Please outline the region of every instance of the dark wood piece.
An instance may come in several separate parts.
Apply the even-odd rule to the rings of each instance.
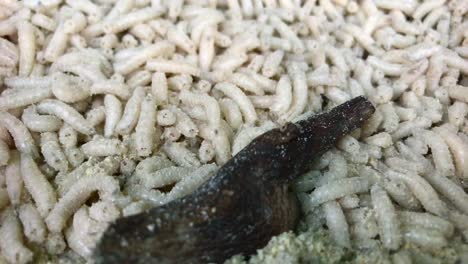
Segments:
[[[96,263],[221,263],[235,254],[250,254],[265,246],[271,237],[294,228],[297,222],[299,214],[297,200],[288,187],[289,183],[308,169],[308,164],[328,150],[344,135],[359,127],[371,116],[375,109],[369,101],[362,97],[357,97],[325,113],[294,123],[288,123],[283,127],[266,132],[254,140],[221,168],[216,175],[194,193],[190,195],[137,215],[119,219],[109,227],[103,236],[95,251]]]

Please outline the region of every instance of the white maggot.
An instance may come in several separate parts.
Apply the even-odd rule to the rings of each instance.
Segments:
[[[39,115],[37,112],[36,106],[32,105],[23,110],[22,119],[25,126],[30,130],[36,132],[51,132],[58,131],[62,127],[63,123],[58,117],[50,115]]]
[[[217,164],[223,164],[227,162],[231,157],[231,151],[229,139],[227,134],[223,126],[217,127],[205,126],[201,125],[200,128],[200,136],[206,140],[207,139],[212,140],[214,145],[216,160]]]
[[[349,227],[342,209],[340,205],[335,201],[328,201],[323,204],[322,207],[324,211],[326,219],[327,225],[335,242],[342,247],[349,247],[351,246],[349,230]]]
[[[5,127],[12,136],[14,140],[16,148],[22,153],[28,154],[34,157],[38,157],[39,153],[36,146],[34,141],[30,133],[24,124],[18,119],[14,116],[7,112],[0,112],[0,121],[3,127]]]
[[[274,101],[270,108],[270,110],[274,112],[279,115],[285,114],[288,110],[291,104],[293,99],[291,82],[289,77],[286,75],[282,75],[276,86],[276,92]]]
[[[401,236],[399,228],[399,223],[397,215],[394,207],[392,203],[385,190],[378,185],[374,185],[371,189],[371,197],[373,205],[380,231],[381,239],[385,248],[392,249],[396,249],[400,246],[401,240]]]
[[[80,132],[84,134],[88,135],[96,133],[95,129],[86,120],[83,116],[72,107],[58,100],[54,99],[48,99],[43,101],[37,105],[37,112],[41,113],[54,115],[58,117],[75,129]]]
[[[310,196],[310,202],[312,206],[317,206],[325,202],[329,201],[346,196],[351,194],[364,192],[368,190],[370,186],[370,182],[367,178],[359,177],[354,177],[352,178],[346,178],[331,182],[324,185],[315,189]]]
[[[33,252],[26,247],[23,242],[23,238],[22,234],[21,225],[18,219],[12,210],[7,210],[4,214],[0,228],[0,248],[2,253],[9,262],[13,263],[24,264],[30,262],[33,258]]]
[[[34,33],[34,26],[26,20],[22,20],[17,23],[18,33],[19,55],[20,53],[19,62],[19,76],[28,76],[31,72],[34,65],[35,60],[36,46],[36,39]]]
[[[26,154],[22,154],[20,159],[21,167],[21,174],[23,178],[24,184],[26,188],[31,195],[36,205],[41,216],[45,217],[54,206],[56,202],[56,194],[54,189],[42,173],[37,165],[34,161],[30,156]]]
[[[24,229],[24,233],[30,242],[41,243],[45,242],[47,230],[43,219],[34,205],[30,204],[23,204],[19,209],[18,215]]]
[[[59,143],[58,137],[56,133],[48,132],[44,132],[46,133],[41,133],[41,143],[40,141],[41,148],[41,152],[47,164],[57,171],[66,171],[68,168],[68,161]]]
[[[52,90],[48,87],[38,87],[36,88],[25,88],[0,96],[0,110],[6,110],[21,107],[40,102],[45,99],[52,97]]]
[[[455,171],[454,165],[451,154],[447,145],[443,138],[435,132],[426,130],[419,130],[416,132],[418,136],[422,137],[423,141],[428,145],[431,150],[435,166],[438,172],[445,176],[454,175]]]
[[[114,196],[118,194],[119,190],[119,186],[118,181],[110,176],[101,175],[93,176],[83,177],[74,183],[65,195],[59,200],[45,220],[48,228],[53,232],[61,232],[65,226],[68,219],[73,213],[77,211],[93,192],[98,191],[101,199],[108,200],[112,200]]]
[[[107,94],[104,98],[105,116],[104,136],[109,137],[113,136],[115,132],[115,128],[120,120],[122,113],[122,104],[119,99],[115,96],[111,94]]]
[[[179,99],[185,104],[190,106],[199,105],[203,106],[207,116],[207,119],[211,127],[216,128],[220,126],[221,114],[220,108],[218,103],[216,99],[206,94],[201,94],[190,92],[184,89],[179,95]]]
[[[147,61],[153,57],[157,57],[163,55],[167,56],[173,53],[174,49],[173,45],[166,41],[161,41],[161,42],[142,48],[136,52],[130,57],[125,60],[114,63],[114,68],[117,73],[123,74],[127,74],[137,69]]]
[[[115,138],[105,138],[97,137],[82,145],[81,149],[85,156],[91,157],[92,156],[98,157],[100,156],[107,157],[105,156],[121,155],[126,152],[125,147],[119,139]]]
[[[426,210],[436,215],[442,216],[446,215],[447,211],[446,207],[430,184],[426,180],[412,172],[401,173],[393,171],[388,171],[384,173],[388,177],[393,180],[399,180],[404,182],[409,188],[414,195],[421,203]]]
[[[168,99],[168,88],[167,79],[165,74],[160,72],[156,72],[152,75],[151,92],[152,94],[156,100],[157,103],[161,105],[167,103]]]
[[[115,129],[115,132],[119,134],[129,134],[133,130],[137,123],[140,113],[141,107],[141,103],[144,99],[146,91],[143,87],[137,87],[130,98],[127,102],[122,116],[120,120]]]
[[[174,113],[167,109],[163,109],[163,110],[158,111],[156,119],[157,120],[157,124],[161,126],[171,126],[175,124],[177,120],[176,116]]]
[[[176,126],[175,126],[178,131],[185,136],[190,138],[195,137],[198,133],[199,131],[197,127],[190,117],[183,111],[180,109],[176,107],[169,107],[170,111],[172,111],[176,116],[177,121],[176,122]]]
[[[214,88],[219,90],[230,98],[237,103],[243,115],[244,119],[247,124],[254,124],[257,119],[257,115],[254,107],[246,95],[236,86],[226,82],[216,84]]]
[[[287,121],[292,120],[303,112],[307,104],[307,99],[308,88],[305,73],[299,66],[296,62],[292,62],[287,66],[288,74],[292,80],[293,92],[293,97],[290,109],[280,118]]]
[[[171,160],[180,166],[189,167],[199,167],[201,164],[197,157],[195,153],[193,153],[180,143],[172,142],[167,142],[161,147]]]
[[[238,105],[231,99],[227,98],[222,98],[224,99],[219,100],[219,104],[224,117],[227,122],[233,129],[237,129],[242,125],[243,121],[242,114],[240,110]]]
[[[4,174],[5,174],[5,181],[7,193],[11,204],[15,206],[19,205],[21,202],[21,198],[23,194],[23,186],[24,188],[23,178],[21,174],[20,163],[20,156],[18,152],[13,152],[11,159],[6,167]]]
[[[152,95],[147,95],[141,104],[141,111],[138,122],[136,126],[135,133],[135,143],[138,155],[143,157],[148,156],[152,153],[154,147],[156,131],[155,122],[156,124],[156,102]]]
[[[452,236],[454,231],[454,227],[452,223],[442,218],[428,213],[424,213],[408,211],[398,211],[397,213],[400,220],[402,224],[409,227],[414,226],[418,226],[420,227],[434,229],[440,231],[448,237]]]
[[[434,128],[433,131],[440,135],[448,146],[450,150],[454,160],[455,164],[455,174],[459,177],[464,179],[468,178],[468,142],[467,142],[461,138],[455,133],[453,128],[448,125],[445,125],[440,127]]]

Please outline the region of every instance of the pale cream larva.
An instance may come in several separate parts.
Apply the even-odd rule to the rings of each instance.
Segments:
[[[141,103],[145,96],[146,90],[142,87],[137,87],[128,101],[126,105],[122,116],[120,120],[115,129],[115,132],[119,134],[129,134],[134,128],[137,123],[141,108]]]
[[[251,58],[249,63],[247,67],[249,69],[255,72],[259,72],[262,67],[264,63],[265,59],[266,58],[262,55],[256,54]]]
[[[47,217],[45,219],[48,229],[54,232],[60,232],[65,226],[66,222],[71,215],[78,210],[81,206],[89,197],[93,192],[98,191],[102,199],[110,199],[118,193],[119,187],[117,180],[109,176],[99,175],[96,177],[94,176],[82,177],[72,185],[70,189],[58,202]]]
[[[78,141],[78,136],[77,132],[74,128],[67,124],[64,124],[60,129],[58,133],[59,137],[59,142],[63,145],[65,149],[67,148],[76,146]]]
[[[392,203],[385,190],[378,185],[374,185],[371,189],[371,197],[374,209],[376,213],[377,222],[379,227],[379,232],[382,237],[383,246],[390,249],[394,249],[398,248],[401,242],[401,236],[399,223],[395,208]]]
[[[464,117],[467,115],[468,111],[468,106],[467,104],[462,102],[456,101],[448,108],[448,117],[449,121],[452,125],[456,127],[460,127],[463,123],[464,121]]]
[[[206,163],[212,160],[215,156],[215,150],[213,144],[210,140],[205,140],[207,139],[203,140],[200,146],[198,155],[200,159],[201,162]]]
[[[50,132],[57,131],[61,128],[63,123],[60,119],[55,116],[49,115],[40,115],[37,113],[36,106],[32,105],[23,110],[23,115],[20,117],[26,127],[31,131],[38,132]]]
[[[127,82],[128,86],[132,88],[140,86],[146,86],[150,83],[152,78],[152,74],[149,71],[145,70],[139,70],[141,71],[136,71],[129,75]]]
[[[37,243],[41,243],[45,242],[47,230],[43,219],[36,208],[33,204],[23,204],[19,209],[18,215],[24,229],[24,233],[27,239],[31,242]]]
[[[195,76],[200,76],[200,72],[201,73],[199,68],[188,63],[178,61],[163,59],[153,59],[146,62],[146,69],[153,71],[166,73],[170,73],[187,74]]]
[[[445,142],[449,148],[454,160],[455,166],[455,174],[459,177],[464,178],[468,178],[468,155],[467,157],[468,151],[468,143],[456,134],[456,130],[452,126],[448,125],[443,126],[434,128],[433,131],[442,137]],[[434,159],[436,158],[434,155]]]
[[[102,104],[91,109],[85,113],[86,121],[88,121],[93,127],[97,127],[98,126],[105,121],[105,108]]]
[[[102,232],[106,228],[107,224],[102,222],[97,221],[91,218],[89,214],[88,206],[82,206],[74,215],[72,219],[72,223],[70,227],[65,232],[65,237],[67,241],[69,247],[75,252],[81,256],[85,258],[90,258],[92,254],[92,249],[89,245],[97,242],[98,238],[97,234]]]
[[[135,142],[136,148],[138,155],[144,157],[149,156],[152,152],[154,147],[156,130],[155,123],[156,125],[156,113],[157,115],[156,106],[156,102],[151,94],[145,97],[141,104],[141,111],[138,122],[135,129]]]
[[[262,74],[267,77],[273,77],[278,71],[280,65],[284,56],[284,51],[280,50],[273,52],[266,57],[262,68]]]
[[[156,118],[157,122],[158,125],[163,126],[171,126],[175,124],[177,120],[176,116],[174,113],[167,109],[163,109],[163,110],[158,111]]]
[[[112,19],[111,21],[105,22],[104,27],[104,32],[108,34],[111,33],[118,33],[130,28],[136,25],[154,18],[160,14],[162,10],[154,9],[150,7],[146,7],[126,14],[118,19]]]
[[[215,46],[215,31],[216,33],[215,28],[210,26],[205,29],[200,40],[199,55],[199,64],[202,71],[209,71],[210,69],[216,53]]]
[[[217,164],[223,164],[227,162],[231,157],[231,149],[229,140],[228,135],[223,126],[216,128],[212,126],[208,126],[200,125],[200,136],[205,139],[213,140],[216,160]]]
[[[198,133],[199,132],[197,127],[190,117],[183,111],[180,109],[175,107],[171,107],[170,109],[176,116],[176,124],[175,128],[182,134],[187,137],[192,138],[190,137],[195,137]]]
[[[167,79],[165,74],[161,72],[156,72],[152,74],[151,87],[151,92],[153,96],[158,104],[166,104],[168,100],[168,88]]]
[[[163,55],[168,56],[174,52],[174,46],[167,42],[158,42],[160,43],[153,44],[149,46],[141,48],[137,51],[130,57],[123,61],[119,61],[114,64],[114,70],[118,73],[127,74],[137,69],[147,61],[152,58]]]
[[[435,132],[426,130],[417,130],[417,136],[419,137],[428,145],[431,150],[435,167],[438,172],[445,176],[453,175],[455,171],[453,160],[451,154],[447,145],[443,138]]]
[[[19,54],[20,54],[19,61],[19,76],[28,76],[31,72],[34,65],[36,52],[36,39],[34,33],[34,26],[27,21],[23,20],[23,21],[18,22],[17,26],[18,30]]]
[[[257,119],[257,115],[255,111],[254,107],[246,95],[236,86],[230,83],[225,82],[223,83],[218,83],[214,88],[219,90],[223,92],[227,96],[237,103],[243,115],[245,122],[249,124],[253,124]]]
[[[195,53],[195,45],[186,33],[176,27],[170,27],[167,32],[166,36],[168,40],[183,50],[188,53]]]
[[[468,196],[465,191],[461,187],[454,183],[446,177],[442,176],[436,172],[430,172],[427,178],[428,182],[432,184],[437,191],[451,202],[457,209],[466,214],[468,211],[467,200],[468,202]]]
[[[67,46],[67,43],[69,39],[69,34],[66,33],[63,24],[60,24],[56,29],[53,34],[52,37],[48,43],[45,50],[43,52],[43,59],[50,62],[54,61],[63,54]]]
[[[243,121],[242,113],[241,112],[238,105],[232,99],[226,98],[224,98],[219,101],[220,108],[222,112],[223,116],[227,122],[232,128],[237,129],[242,125]]]
[[[243,53],[239,54],[231,53],[224,53],[221,55],[216,57],[212,65],[213,70],[221,71],[224,72],[228,72],[236,70],[238,68],[248,60],[248,56],[247,55]]]
[[[84,134],[94,134],[96,131],[86,120],[82,115],[69,105],[66,104],[58,100],[54,99],[48,99],[43,101],[37,105],[37,109],[39,113],[49,114],[54,115],[58,117],[78,131]]]
[[[288,74],[291,79],[293,87],[293,96],[292,103],[290,109],[280,118],[289,122],[303,112],[307,103],[307,83],[305,73],[299,66],[296,62],[291,62],[288,66]]]
[[[49,232],[47,238],[45,245],[45,247],[48,253],[56,255],[64,252],[67,246],[67,245],[64,239],[63,234],[54,232]]]
[[[196,154],[187,149],[185,146],[180,143],[174,142],[167,142],[161,147],[171,160],[180,166],[187,167],[199,167],[201,164],[196,155]]]
[[[147,24],[137,24],[130,29],[130,33],[139,39],[140,41],[145,42],[151,42],[156,36],[156,35],[152,28]]]
[[[15,108],[20,107],[26,106],[35,103],[37,103],[47,98],[52,97],[53,93],[49,86],[42,88],[37,88],[21,89],[14,91],[10,90],[12,93],[5,93],[0,96],[0,110],[7,110]]]
[[[203,92],[209,93],[210,92],[212,87],[212,83],[210,81],[206,80],[200,80],[195,84],[195,88],[200,91]]]
[[[98,81],[100,82],[94,82],[89,88],[91,94],[111,94],[117,96],[122,99],[127,99],[129,98],[131,94],[128,85],[123,82],[123,80],[120,80],[120,76],[123,79],[123,76],[116,74],[108,80]]]
[[[426,213],[415,212],[407,211],[398,211],[397,213],[400,220],[402,226],[411,227],[422,227],[431,228],[441,232],[445,235],[450,237],[454,231],[454,225],[448,221],[442,218]]]
[[[108,94],[104,97],[105,115],[105,120],[104,133],[105,137],[110,137],[114,135],[114,132],[115,128],[120,120],[122,113],[122,104],[119,99],[115,96],[110,94]]]
[[[54,19],[46,15],[41,13],[35,13],[31,18],[31,23],[36,26],[42,28],[43,28],[49,31],[54,31],[56,28],[56,21],[52,20]]]
[[[91,84],[88,80],[81,78],[59,73],[59,74],[54,75],[52,82],[53,82],[52,87],[52,92],[56,98],[64,102],[69,103],[77,102],[85,99],[91,95],[89,89]]]
[[[25,125],[18,119],[12,115],[7,112],[0,112],[0,120],[2,124],[8,131],[12,136],[14,140],[16,148],[22,153],[28,154],[34,157],[38,157],[38,151],[34,141],[29,131]]]
[[[181,75],[176,75],[169,78],[168,79],[168,87],[172,90],[181,91],[190,89],[190,86],[191,88],[193,82],[193,78],[189,75],[185,74],[179,74]]]
[[[15,206],[19,205],[21,202],[21,198],[23,194],[24,183],[23,182],[23,178],[21,174],[20,163],[20,156],[18,152],[13,152],[10,160],[8,164],[5,169],[5,181],[7,193],[11,204]]]
[[[392,171],[388,171],[384,173],[388,177],[393,180],[399,180],[405,183],[414,195],[419,201],[427,211],[439,216],[446,214],[447,209],[444,205],[440,198],[435,191],[427,181],[421,177],[411,172],[403,173]]]
[[[82,145],[81,149],[84,155],[88,157],[96,157],[120,155],[126,152],[125,147],[119,139],[115,138],[102,138],[98,136],[97,137]]]
[[[281,36],[289,40],[292,44],[292,51],[295,53],[299,54],[303,52],[304,50],[304,46],[302,42],[298,37],[291,29],[291,28],[284,23],[281,19],[274,15],[271,15],[269,20],[270,20],[271,25],[278,31]]]
[[[361,177],[354,177],[350,178],[346,178],[337,180],[326,184],[314,190],[310,195],[310,202],[312,206],[317,206],[325,202],[340,198],[350,194],[359,193],[367,191],[370,187],[370,183],[368,179]]]
[[[78,33],[83,30],[86,26],[87,22],[86,18],[84,14],[80,12],[74,12],[74,14],[68,19],[63,22],[64,32],[67,34],[74,34]]]
[[[40,141],[41,148],[41,152],[47,164],[53,168],[57,171],[66,171],[68,168],[68,161],[60,145],[58,137],[56,133],[49,132],[41,133],[41,143]]]
[[[228,77],[228,81],[233,84],[238,86],[247,92],[250,92],[255,94],[256,95],[264,95],[265,92],[255,79],[251,76],[245,73],[237,72],[235,72]]]
[[[96,203],[95,203],[91,206],[89,211],[90,215],[90,217],[98,221],[103,222],[108,222],[113,221],[119,217],[120,215],[120,209],[113,202],[109,201],[101,201]]]
[[[323,204],[322,207],[325,214],[326,222],[327,225],[330,230],[331,235],[335,242],[342,247],[350,247],[350,243],[349,227],[346,221],[345,216],[341,207],[338,202],[334,201],[330,201]]]
[[[207,116],[207,119],[211,127],[216,128],[220,126],[221,117],[221,113],[219,105],[216,99],[206,94],[201,94],[190,92],[184,89],[179,95],[180,100],[185,104],[190,106],[201,105],[203,106]]]
[[[33,252],[24,245],[22,230],[20,222],[15,214],[12,210],[7,210],[4,215],[2,220],[2,224],[0,228],[0,248],[2,253],[9,262],[14,263],[27,263],[33,260]]]
[[[30,156],[26,154],[22,154],[20,159],[21,167],[21,173],[26,189],[31,195],[34,201],[41,216],[45,217],[54,206],[56,202],[56,194],[54,189],[40,170],[36,163]]]

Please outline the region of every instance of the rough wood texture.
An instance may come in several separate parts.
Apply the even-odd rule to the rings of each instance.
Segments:
[[[272,237],[295,227],[299,214],[297,200],[288,188],[288,184],[297,177],[305,172],[310,161],[318,157],[333,146],[342,136],[359,127],[373,114],[374,108],[371,103],[361,96],[343,104],[326,113],[314,116],[296,123],[290,123],[279,129],[274,129],[265,133],[254,140],[221,168],[216,175],[193,194],[137,215],[119,219],[107,229],[95,251],[96,263],[220,263],[235,254],[250,254],[263,247]]]

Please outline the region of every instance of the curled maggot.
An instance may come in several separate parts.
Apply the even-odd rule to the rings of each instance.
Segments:
[[[289,183],[307,170],[311,160],[315,159],[331,148],[341,137],[359,127],[371,116],[375,109],[369,101],[362,97],[357,97],[325,113],[313,116],[296,123],[288,123],[281,128],[271,130],[258,137],[220,168],[212,178],[192,194],[139,214],[116,220],[107,230],[96,247],[94,255],[97,263],[219,263],[236,254],[251,254],[268,243],[271,237],[294,228],[299,216],[297,200],[290,190]]]

